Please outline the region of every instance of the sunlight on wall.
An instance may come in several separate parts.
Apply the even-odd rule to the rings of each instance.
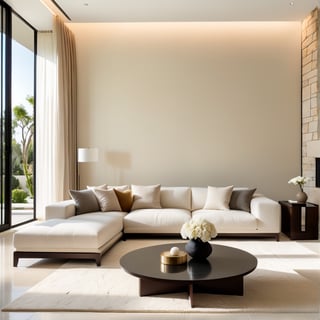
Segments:
[[[76,37],[79,74],[79,144],[84,145],[95,145],[106,154],[123,152],[130,161],[126,167],[117,167],[106,160],[86,169],[81,176],[90,184],[149,184],[205,186],[210,185],[220,186],[233,184],[237,186],[255,186],[258,191],[276,199],[289,198],[294,192],[287,183],[288,179],[300,172],[300,42],[301,25],[297,22],[256,22],[235,23],[224,22],[220,23],[169,23],[69,24]]]

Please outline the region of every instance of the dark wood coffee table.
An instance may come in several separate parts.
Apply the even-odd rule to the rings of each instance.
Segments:
[[[243,295],[244,291],[244,276],[252,272],[257,266],[257,258],[245,251],[230,247],[216,244],[212,245],[213,251],[211,255],[204,261],[199,261],[188,258],[187,264],[179,265],[165,265],[161,263],[160,259],[161,252],[165,251],[169,251],[171,247],[175,246],[184,251],[185,244],[181,242],[147,247],[135,250],[124,255],[120,260],[120,264],[123,269],[130,274],[140,279],[140,296],[152,295],[185,291],[189,293],[191,307],[194,307],[193,292],[200,292],[231,295]]]

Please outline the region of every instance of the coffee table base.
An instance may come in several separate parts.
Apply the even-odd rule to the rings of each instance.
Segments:
[[[144,278],[140,278],[140,296],[144,296],[162,294],[169,293],[184,292],[188,292],[191,307],[194,307],[194,292],[216,294],[233,295],[237,295],[242,296],[244,291],[243,280],[243,276],[234,276],[229,278],[213,280],[199,281],[186,282],[166,280],[156,280]]]

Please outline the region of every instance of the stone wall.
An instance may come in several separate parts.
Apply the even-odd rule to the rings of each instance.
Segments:
[[[320,51],[319,36],[319,24],[320,16],[319,9],[315,8],[304,20],[302,24],[302,174],[307,177],[311,178],[310,182],[306,185],[305,190],[308,195],[308,201],[320,205],[320,188],[315,188],[315,155],[320,156],[320,137],[319,114],[320,103],[319,82],[319,55]],[[319,222],[319,231],[320,229],[320,220]]]
[[[308,153],[308,144],[314,141],[318,141],[320,136],[319,131],[319,84],[318,66],[319,44],[319,9],[316,8],[306,17],[302,23],[302,175],[312,178],[306,189],[310,189],[315,186],[315,158],[310,156]]]

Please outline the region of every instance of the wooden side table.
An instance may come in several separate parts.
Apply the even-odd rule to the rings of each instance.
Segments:
[[[298,203],[286,201],[279,201],[281,208],[281,212],[282,232],[286,234],[290,239],[295,240],[313,240],[318,239],[318,226],[319,216],[318,205],[309,202],[305,203]]]

